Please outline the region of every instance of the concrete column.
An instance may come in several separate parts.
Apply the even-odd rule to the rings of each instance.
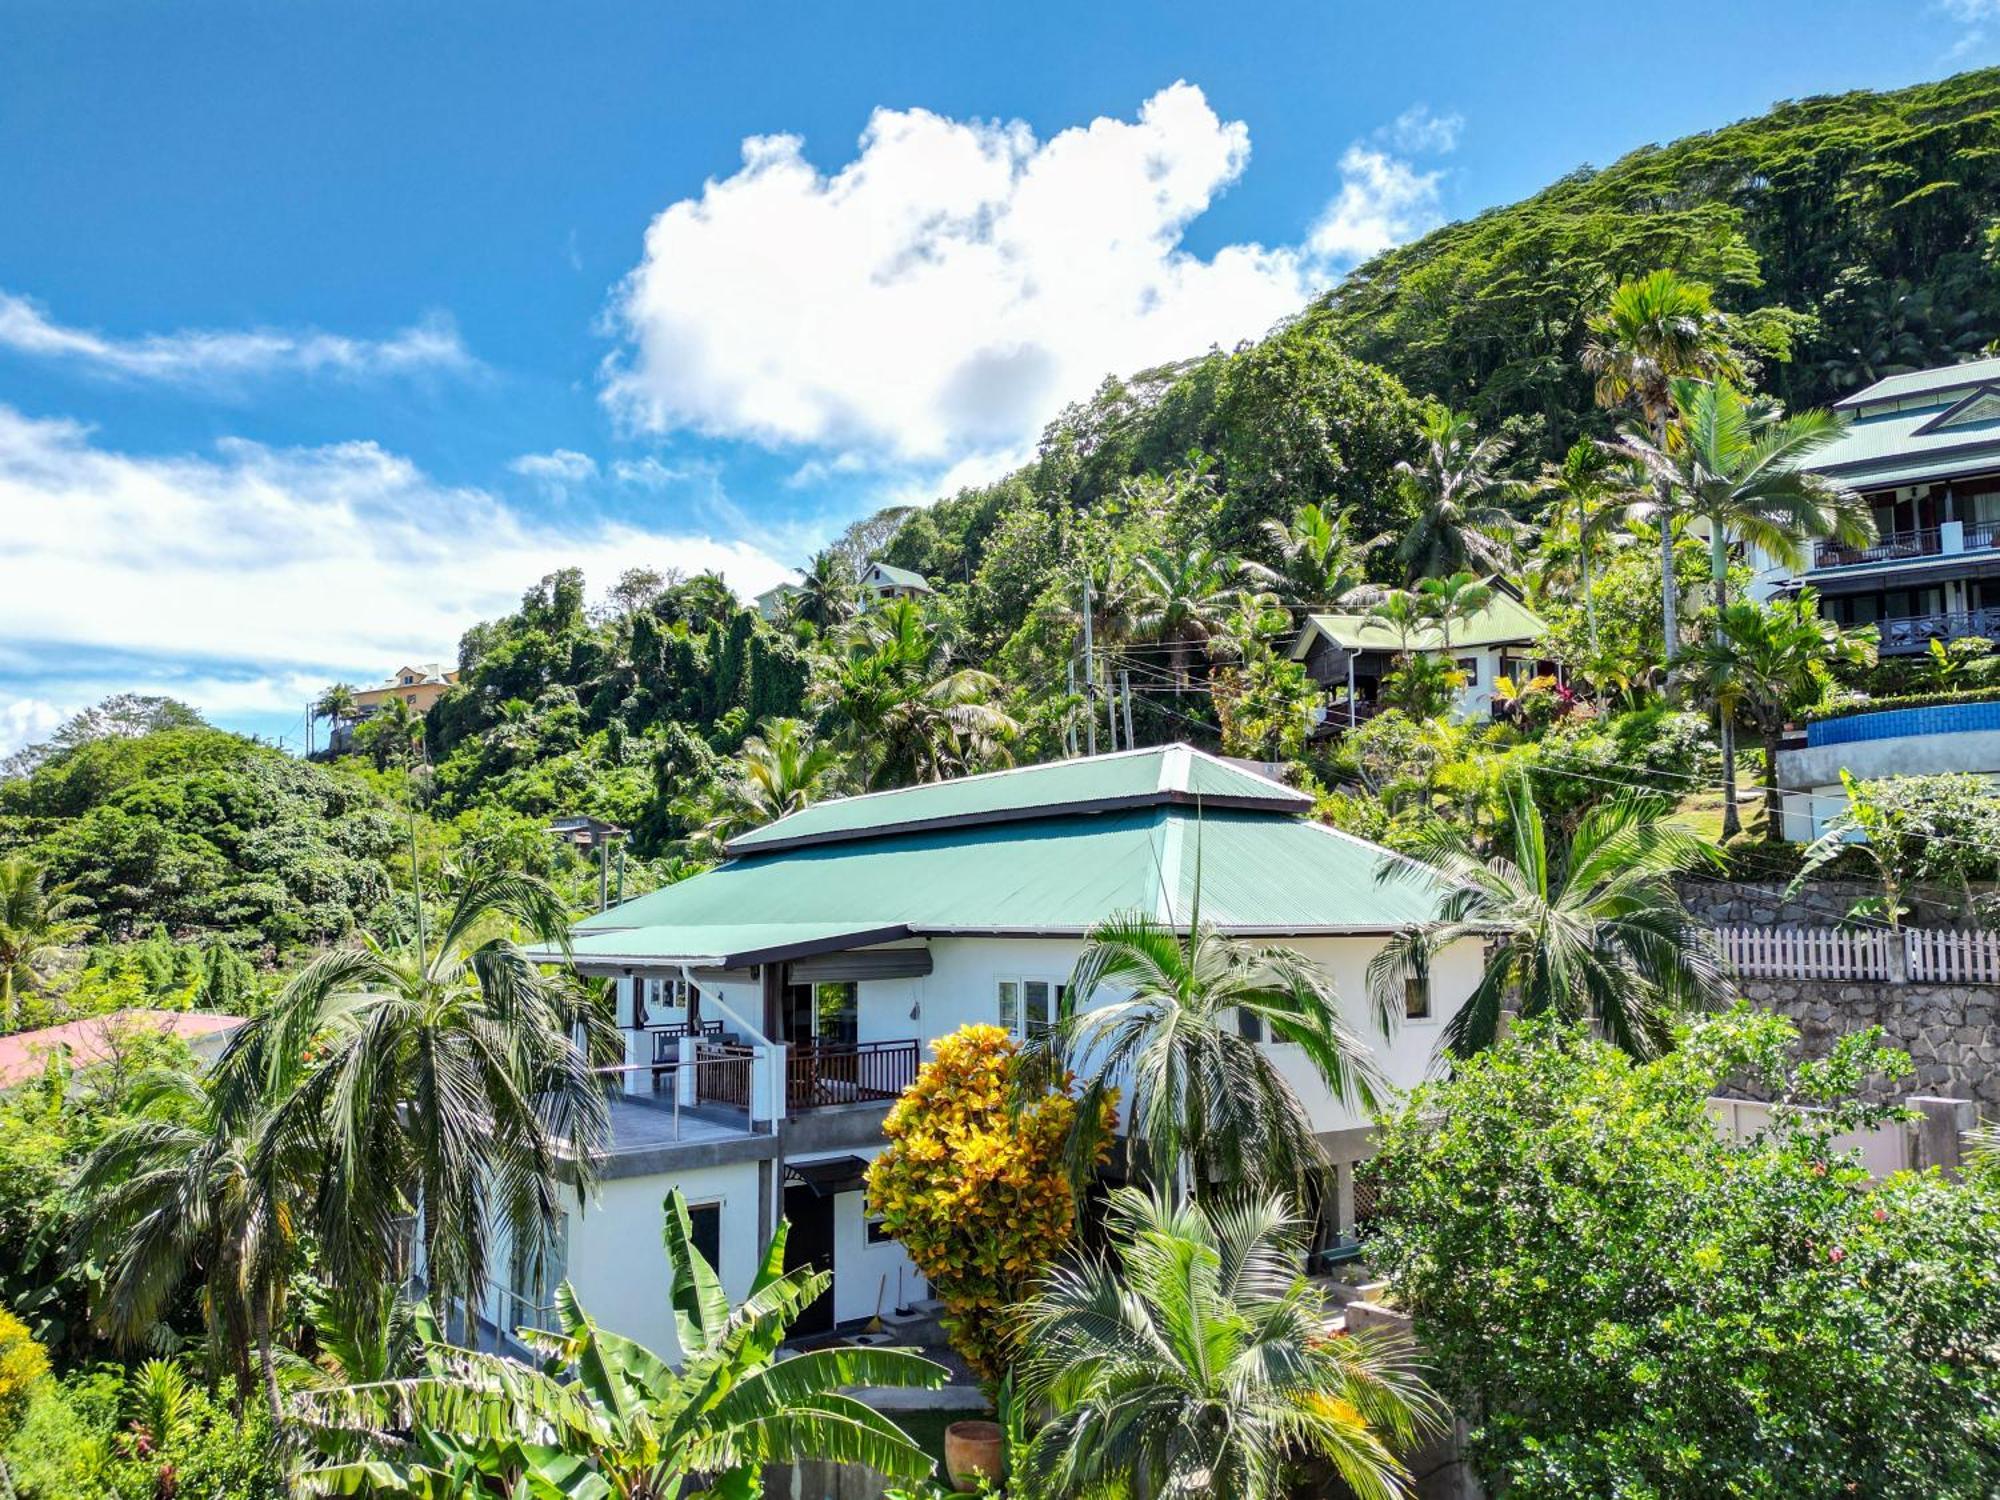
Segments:
[[[1338,1161],[1334,1166],[1335,1182],[1334,1191],[1335,1227],[1338,1234],[1348,1236],[1353,1234],[1355,1226],[1354,1193],[1354,1181],[1355,1163],[1348,1161]]]
[[[675,1087],[679,1102],[684,1106],[696,1104],[698,1097],[698,1070],[695,1066],[697,1039],[691,1036],[678,1038],[678,1059],[681,1065],[675,1072]]]
[[[1912,1096],[1905,1102],[1922,1116],[1913,1126],[1914,1139],[1913,1166],[1919,1170],[1935,1167],[1955,1176],[1963,1161],[1963,1135],[1978,1125],[1978,1110],[1975,1101],[1933,1096]]]
[[[628,1069],[623,1075],[623,1091],[629,1094],[638,1094],[650,1090],[650,1076],[644,1071],[652,1062],[650,1051],[651,1041],[649,1034],[636,1028],[629,1028],[624,1032],[626,1044],[624,1061]]]

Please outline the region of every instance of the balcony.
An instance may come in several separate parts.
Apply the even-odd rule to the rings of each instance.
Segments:
[[[2000,639],[2000,608],[1981,608],[1973,610],[1942,612],[1878,621],[1879,651],[1884,655],[1927,651],[1932,640],[1948,642],[1967,637]]]
[[[1910,561],[2000,548],[2000,521],[1972,523],[1949,521],[1937,526],[1887,534],[1868,546],[1854,546],[1828,541],[1819,542],[1814,548],[1812,567],[1816,570],[1843,568],[1887,562]]]
[[[919,1042],[912,1039],[861,1043],[791,1043],[784,1050],[785,1112],[790,1115],[843,1105],[892,1102],[914,1081],[919,1059]],[[757,1048],[718,1040],[701,1039],[694,1049],[700,1100],[725,1107],[748,1110],[754,1085],[753,1068]],[[663,1063],[661,1068],[670,1075],[675,1064]]]

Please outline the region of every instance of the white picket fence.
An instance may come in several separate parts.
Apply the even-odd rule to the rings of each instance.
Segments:
[[[1716,929],[1725,959],[1741,978],[1781,978],[1936,983],[2000,984],[2000,932],[1935,929],[1903,929],[1899,937],[1884,928],[1847,929],[1827,927],[1777,928],[1731,926]]]

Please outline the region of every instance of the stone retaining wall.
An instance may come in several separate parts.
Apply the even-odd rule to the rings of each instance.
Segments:
[[[1715,881],[1690,877],[1679,884],[1683,901],[1698,920],[1712,926],[1813,926],[1842,924],[1857,901],[1880,895],[1879,887],[1860,881],[1808,881],[1795,896],[1787,896],[1785,883]],[[1962,922],[1963,894],[1947,890],[1925,890],[1908,897],[1914,909],[1908,925],[1951,927]],[[1974,891],[1985,894],[1991,889],[1981,884]]]
[[[1754,1003],[1788,1017],[1799,1027],[1803,1051],[1809,1056],[1823,1056],[1837,1037],[1877,1024],[1884,1029],[1884,1043],[1909,1052],[1915,1074],[1891,1086],[1873,1080],[1869,1097],[1889,1100],[1917,1094],[1975,1100],[1983,1115],[2000,1116],[2000,988],[1982,985],[1898,985],[1878,982],[1756,979],[1742,982],[1742,994]]]

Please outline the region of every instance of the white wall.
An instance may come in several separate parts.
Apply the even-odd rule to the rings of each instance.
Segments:
[[[568,1240],[568,1275],[584,1308],[602,1325],[634,1339],[666,1358],[678,1353],[669,1298],[669,1269],[662,1238],[664,1198],[671,1187],[679,1186],[690,1205],[714,1201],[721,1203],[717,1273],[732,1303],[746,1297],[757,1269],[761,1244],[758,1220],[757,1163],[741,1163],[605,1181],[580,1217],[572,1201]]]
[[[1082,949],[1082,939],[964,938],[932,940],[933,973],[920,979],[863,982],[860,988],[861,1034],[864,1039],[918,1036],[928,1059],[931,1042],[969,1023],[998,1024],[997,981],[1004,976],[1066,981]],[[1402,1024],[1386,1038],[1377,1025],[1367,996],[1366,967],[1382,941],[1373,937],[1294,939],[1288,944],[1316,961],[1333,977],[1346,1024],[1368,1044],[1382,1070],[1397,1089],[1408,1089],[1423,1080],[1433,1065],[1441,1026],[1477,984],[1481,964],[1477,944],[1465,943],[1440,956],[1432,977],[1432,1019]],[[1337,1130],[1368,1123],[1360,1112],[1336,1105],[1293,1047],[1272,1046],[1273,1056],[1308,1106],[1320,1131]],[[920,1020],[909,1020],[912,997],[919,1003]]]

